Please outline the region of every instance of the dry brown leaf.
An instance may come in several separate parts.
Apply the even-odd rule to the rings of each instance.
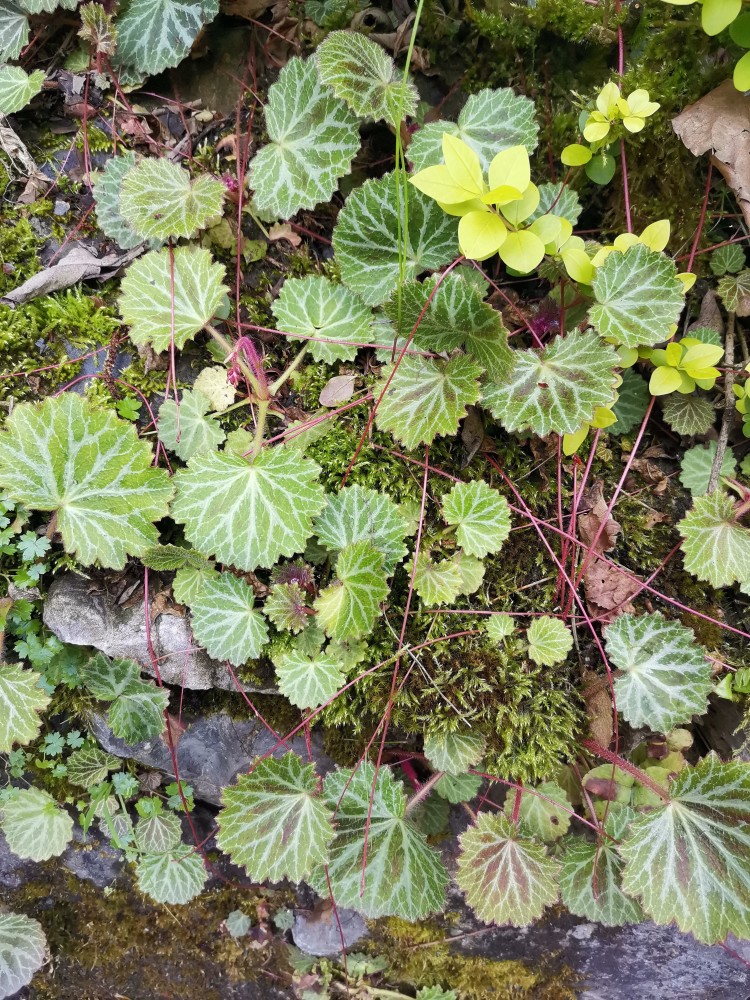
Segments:
[[[709,289],[704,295],[702,300],[698,318],[688,326],[686,333],[689,335],[695,330],[704,328],[708,328],[713,330],[723,337],[724,331],[724,322],[715,292]]]
[[[582,692],[589,720],[589,727],[592,738],[603,747],[609,747],[614,735],[614,723],[611,697],[608,678],[599,676],[591,671],[584,670],[582,676],[584,687]]]
[[[322,406],[330,407],[334,407],[351,399],[354,389],[356,379],[356,375],[352,374],[331,377],[320,393],[319,401]]]
[[[293,230],[290,224],[286,223],[276,223],[268,229],[268,237],[269,241],[273,242],[281,240],[285,240],[290,243],[294,248],[299,247],[302,241],[301,237]]]
[[[584,491],[581,501],[581,507],[585,511],[579,514],[578,521],[578,533],[582,542],[590,549],[604,522],[605,526],[597,542],[595,551],[600,554],[611,550],[615,546],[617,538],[621,530],[621,525],[608,512],[608,505],[603,496],[603,481],[597,481],[591,488]]]
[[[604,623],[610,623],[619,613],[635,611],[629,600],[638,593],[640,588],[637,580],[619,568],[595,558],[587,567],[584,579],[584,588],[588,607],[591,613]]]
[[[653,493],[660,495],[664,493],[667,489],[669,481],[668,477],[659,466],[645,458],[634,460],[631,465],[631,470],[639,474],[646,483],[650,484],[653,488]]]
[[[177,617],[184,617],[185,613],[184,608],[175,604],[170,594],[166,591],[160,591],[149,600],[149,614],[151,625],[161,614],[171,615]]]

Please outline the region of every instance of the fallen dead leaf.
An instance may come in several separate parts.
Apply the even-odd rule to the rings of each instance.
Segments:
[[[724,322],[715,292],[709,289],[705,294],[702,299],[698,317],[694,322],[689,325],[686,332],[689,336],[694,330],[708,328],[713,330],[723,337],[724,331]]]
[[[319,401],[322,406],[330,407],[334,407],[351,399],[354,389],[356,379],[356,375],[350,374],[331,377],[320,394]]]
[[[621,530],[621,525],[608,512],[608,505],[603,496],[603,481],[598,481],[589,489],[585,490],[581,499],[581,506],[585,511],[578,516],[578,533],[580,538],[589,549],[591,547],[604,522],[605,526],[598,539],[595,550],[599,554],[609,551],[614,547]]]
[[[619,613],[635,611],[629,600],[638,593],[640,588],[636,579],[618,567],[595,558],[587,567],[584,579],[584,589],[588,607],[595,617],[604,623],[610,623]]]
[[[185,617],[185,610],[179,605],[175,604],[170,594],[166,591],[160,591],[153,596],[149,602],[149,613],[150,621],[152,625],[159,616],[164,614],[179,617]]]
[[[470,405],[467,409],[467,414],[462,423],[461,430],[461,438],[464,449],[464,455],[461,468],[466,468],[480,449],[485,437],[483,416],[477,407]]]
[[[300,235],[296,233],[288,223],[276,223],[268,229],[268,237],[269,241],[274,242],[281,240],[285,240],[291,244],[295,248],[301,244],[302,240]]]
[[[653,487],[653,492],[658,495],[663,494],[667,489],[669,481],[668,477],[659,466],[645,458],[633,460],[631,466],[631,470],[641,476],[644,481]]]
[[[110,276],[141,253],[140,247],[125,253],[111,253],[99,258],[92,249],[82,244],[73,244],[67,254],[56,263],[31,276],[28,280],[2,297],[1,302],[14,308],[35,298],[68,288],[84,280]]]
[[[612,704],[608,678],[599,676],[591,671],[584,670],[582,676],[584,687],[582,692],[589,720],[589,727],[592,738],[603,747],[609,747],[614,735],[614,726]]]

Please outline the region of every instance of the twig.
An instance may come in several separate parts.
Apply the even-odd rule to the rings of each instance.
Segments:
[[[428,796],[443,775],[442,771],[436,771],[430,777],[407,803],[405,811],[406,817],[413,812],[414,808]]]
[[[725,367],[724,384],[725,396],[723,417],[709,479],[707,494],[712,494],[716,489],[718,485],[721,469],[727,446],[730,430],[734,420],[735,404],[735,398],[733,390],[734,378],[734,346],[735,312],[729,311],[725,339]]]

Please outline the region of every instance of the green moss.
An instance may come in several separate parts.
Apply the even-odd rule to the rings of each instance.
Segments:
[[[40,251],[45,241],[36,235],[27,217],[20,217],[12,221],[9,217],[12,213],[4,213],[3,223],[0,227],[0,289],[0,293],[4,294],[22,283],[41,269],[41,263],[39,257]]]

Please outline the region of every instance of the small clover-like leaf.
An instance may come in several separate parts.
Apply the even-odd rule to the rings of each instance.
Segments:
[[[558,863],[549,857],[543,845],[521,835],[517,827],[501,814],[491,815],[483,811],[477,818],[477,822],[460,837],[461,854],[459,858],[456,880],[478,918],[484,922],[502,925],[525,926],[540,918],[546,906],[554,905],[558,898]]]
[[[521,831],[528,836],[548,842],[555,841],[568,832],[571,820],[572,809],[565,790],[554,782],[545,782],[532,789],[516,790],[511,788],[503,807],[506,818],[511,819],[515,810],[519,795],[521,800],[518,812],[518,821]]]
[[[485,750],[485,738],[472,730],[464,728],[450,733],[427,733],[424,742],[424,753],[433,768],[453,775],[461,775],[481,760]]]
[[[312,532],[312,518],[321,511],[324,502],[323,491],[316,481],[320,470],[315,463],[286,448],[264,448],[252,464],[241,456],[225,452],[198,454],[191,459],[187,469],[176,473],[177,495],[171,512],[176,521],[184,525],[186,538],[200,551],[217,557],[221,562],[246,571],[272,567],[282,555],[291,556],[303,550]]]
[[[414,589],[425,605],[429,606],[449,604],[453,603],[462,590],[463,580],[461,572],[457,564],[451,559],[444,559],[433,561],[429,552],[425,551],[420,551],[417,557],[414,573]]]
[[[4,666],[0,664],[0,753],[8,753],[16,743],[22,745],[30,742],[38,734],[41,724],[39,713],[45,709],[49,703],[49,697],[39,685],[40,674],[15,665]]]
[[[639,242],[622,253],[612,252],[597,269],[592,284],[596,302],[589,310],[589,320],[602,336],[632,348],[642,345],[650,346],[670,338],[672,326],[677,322],[684,305],[683,284],[677,279],[675,264],[666,255],[651,250]]]
[[[329,843],[333,835],[330,810],[319,794],[318,780],[313,764],[304,764],[296,754],[289,752],[280,760],[272,758],[261,759],[249,774],[241,774],[236,785],[225,787],[222,795],[223,805],[218,817],[217,843],[237,865],[242,866],[253,881],[278,881],[284,877],[296,882],[308,878],[313,867],[327,860]]]
[[[151,445],[139,439],[133,425],[116,417],[110,410],[99,410],[73,392],[47,398],[41,405],[23,404],[16,406],[6,422],[6,431],[0,435],[0,485],[9,496],[29,509],[53,512],[65,549],[83,564],[122,569],[128,555],[140,555],[156,543],[158,535],[153,523],[166,515],[173,488],[165,471],[153,468]]]
[[[223,303],[228,288],[222,284],[225,277],[224,266],[214,263],[209,251],[193,246],[181,246],[172,251],[168,248],[147,253],[129,267],[121,283],[121,290],[118,303],[124,322],[130,326],[130,336],[135,344],[150,343],[157,352],[169,349],[173,338],[176,347],[181,348],[208,323]]]
[[[560,619],[550,616],[541,616],[534,619],[527,631],[527,640],[529,644],[529,657],[536,663],[541,665],[550,666],[565,660],[573,645],[573,637],[571,631]]]
[[[165,158],[146,158],[126,173],[122,180],[119,209],[127,224],[143,238],[165,240],[172,237],[190,239],[212,219],[222,213],[225,189],[223,183],[207,175],[202,175],[193,180],[185,169]]]
[[[20,5],[12,0],[0,0],[0,60],[4,61],[17,58],[28,43],[30,32],[29,22],[25,12]]]
[[[128,250],[143,242],[143,238],[127,223],[120,211],[120,200],[123,179],[136,165],[136,154],[129,151],[122,155],[113,156],[107,163],[105,169],[93,177],[92,187],[96,208],[96,214],[98,225],[107,236],[114,240],[124,250]]]
[[[66,777],[72,783],[84,788],[88,788],[105,780],[110,771],[116,771],[120,766],[120,759],[94,746],[80,748],[70,755],[66,762],[67,772]]]
[[[315,603],[319,623],[330,637],[337,641],[356,639],[369,633],[379,612],[379,606],[388,593],[383,566],[383,556],[368,540],[361,540],[345,547],[339,555],[336,564],[336,580],[321,592]]]
[[[138,889],[158,903],[181,905],[188,903],[201,892],[208,877],[201,855],[182,845],[171,853],[157,854],[146,854],[139,859],[135,867]]]
[[[47,954],[47,944],[44,932],[38,921],[23,914],[4,912],[0,914],[0,997],[7,998],[13,996],[31,981],[34,975],[44,964]],[[0,27],[2,22],[0,12]]]
[[[174,812],[162,812],[151,816],[140,817],[135,828],[135,843],[139,850],[147,854],[164,854],[172,851],[180,844],[182,833],[180,818]]]
[[[157,429],[159,438],[165,446],[187,462],[196,453],[216,450],[225,438],[225,433],[216,420],[206,416],[210,406],[208,398],[198,391],[184,390],[179,408],[174,400],[166,399],[159,410]]]
[[[657,732],[666,733],[678,725],[690,722],[693,715],[703,715],[707,709],[708,694],[711,690],[711,665],[690,629],[655,612],[647,615],[620,614],[604,630],[607,652],[611,660],[623,673],[615,678],[614,686],[617,708],[633,727],[645,726]]]
[[[288,219],[302,208],[313,209],[318,203],[330,201],[341,177],[350,172],[352,160],[360,144],[357,120],[349,108],[319,78],[315,61],[292,57],[282,69],[276,82],[270,86],[264,112],[269,143],[260,149],[250,164],[249,182],[254,191],[254,202],[264,217]]]
[[[20,111],[41,91],[45,77],[44,70],[37,70],[28,75],[21,67],[7,65],[0,67],[0,114],[7,115]]]
[[[459,483],[444,497],[442,505],[443,515],[448,524],[457,527],[457,540],[465,552],[480,559],[491,553],[498,553],[510,532],[510,515],[507,501],[500,493],[483,482],[477,480],[467,483]]]
[[[717,450],[717,441],[711,441],[704,445],[696,445],[686,450],[681,458],[679,479],[682,485],[691,492],[694,497],[703,495],[707,492],[711,471]],[[731,448],[726,448],[721,463],[720,476],[730,477],[736,472],[737,464]]]
[[[563,338],[557,337],[547,347],[514,352],[514,368],[509,378],[501,384],[488,384],[483,391],[483,405],[510,431],[530,430],[542,438],[553,431],[559,434],[572,434],[584,423],[592,419],[597,408],[610,406],[614,397],[618,359],[613,347],[603,343],[593,332],[581,333],[576,331]]]
[[[276,673],[281,693],[295,706],[302,709],[315,708],[332,698],[345,682],[342,665],[335,657],[323,651],[311,656],[293,651],[280,657],[276,665]]]
[[[676,433],[686,436],[693,436],[706,433],[713,425],[716,419],[716,412],[709,399],[695,392],[688,394],[673,393],[665,398],[663,405],[663,417],[668,424]]]
[[[333,31],[319,46],[315,55],[321,80],[361,118],[382,119],[397,128],[403,119],[415,114],[419,95],[413,83],[404,80],[403,74],[398,71],[392,58],[374,41],[357,31]]]
[[[58,806],[55,800],[46,792],[32,786],[28,788],[15,790],[7,800],[3,802],[0,812],[0,824],[11,851],[19,857],[39,862],[60,855],[73,837],[73,819],[66,810]]]
[[[217,15],[219,7],[218,0],[130,0],[117,17],[117,64],[133,68],[143,75],[152,75],[179,64],[187,55],[203,27]]]
[[[196,639],[214,659],[227,660],[235,666],[242,666],[249,660],[258,658],[268,639],[268,629],[262,614],[254,608],[254,592],[248,584],[226,571],[215,578],[206,580],[201,589],[191,602],[191,628]]]
[[[280,329],[286,334],[295,334],[303,338],[322,338],[326,341],[344,341],[340,344],[307,339],[308,350],[314,359],[329,364],[337,360],[351,360],[355,358],[359,343],[370,343],[369,335],[373,312],[347,287],[335,284],[326,277],[311,275],[304,278],[290,278],[286,280],[272,308]]]
[[[314,525],[314,532],[319,541],[330,551],[339,551],[356,542],[366,540],[383,555],[385,573],[390,574],[407,552],[404,539],[409,532],[409,524],[395,503],[383,492],[355,485],[326,498],[326,505]]]
[[[685,568],[700,580],[706,581],[715,587],[729,586],[735,582],[745,583],[750,582],[750,529],[738,520],[735,503],[727,493],[717,489],[713,494],[695,498],[693,507],[678,524],[678,529],[683,538],[682,550]]]

